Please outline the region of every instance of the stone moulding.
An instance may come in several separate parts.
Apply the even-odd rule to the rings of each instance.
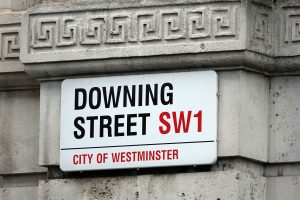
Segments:
[[[15,59],[19,57],[19,48],[20,50],[19,43],[19,31],[20,27],[16,26],[15,27],[13,26],[14,27],[10,27],[2,29],[0,27],[0,33],[1,37],[0,44],[1,50],[0,59],[3,61],[10,59]]]
[[[50,76],[79,75],[83,73],[110,71],[108,65],[103,69],[97,69],[90,64],[84,71],[72,68],[76,71],[66,72],[63,68],[72,65],[76,62],[87,65],[83,62],[105,63],[114,66],[120,65],[123,61],[132,63],[132,68],[139,68],[139,63],[148,62],[150,57],[164,57],[168,58],[162,63],[167,67],[173,67],[172,56],[177,55],[181,57],[198,57],[178,62],[191,67],[201,67],[210,66],[219,67],[234,66],[250,68],[271,74],[281,73],[294,74],[300,72],[299,65],[300,58],[299,25],[300,7],[287,7],[269,0],[228,0],[224,1],[210,0],[194,0],[187,2],[180,0],[162,2],[152,1],[145,3],[121,4],[55,4],[37,6],[27,11],[22,20],[21,49],[21,61],[26,65],[26,71],[37,77]],[[43,68],[39,64],[55,65],[64,62],[61,73],[56,67],[49,68],[45,73],[36,72]],[[145,63],[146,69],[152,69],[149,63]],[[286,63],[285,57],[293,58]],[[229,60],[223,64],[224,58]]]
[[[279,19],[281,22],[279,27],[278,25],[278,27],[280,31],[277,49],[277,55],[284,56],[293,56],[300,55],[300,4],[299,6],[295,6],[291,7],[292,6],[283,7],[281,10],[281,15],[279,15]]]
[[[7,13],[0,14],[0,91],[5,90],[25,89],[30,88],[34,88],[38,87],[38,83],[34,79],[30,77],[24,72],[24,68],[23,64],[19,61],[20,47],[20,36],[21,22],[21,18],[22,12],[9,12]]]
[[[248,23],[248,28],[250,31],[250,35],[248,35],[248,43],[247,45],[248,49],[264,54],[271,56],[274,55],[273,38],[274,34],[273,33],[273,25],[272,10],[272,6],[268,4],[263,4],[252,1],[249,7],[248,8],[248,14],[246,14],[250,17],[246,23]]]
[[[21,13],[6,13],[4,14],[0,14],[0,68],[0,72],[8,71],[6,72],[14,71],[14,68],[11,63],[15,62],[13,63],[18,66],[21,65],[16,63],[19,62],[20,46],[20,38],[19,38],[21,26]],[[12,66],[10,71],[7,66]]]
[[[245,26],[240,26],[241,22],[245,16],[240,14],[242,9],[240,2],[216,2],[212,3],[207,3],[187,5],[176,5],[104,10],[105,9],[70,12],[41,14],[39,13],[29,14],[24,23],[24,33],[23,42],[26,44],[22,50],[22,61],[26,63],[34,60],[35,62],[98,59],[128,57],[162,55],[218,51],[237,50],[245,48],[245,42],[243,38],[245,34]]]

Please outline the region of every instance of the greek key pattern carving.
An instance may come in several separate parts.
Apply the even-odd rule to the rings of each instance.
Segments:
[[[251,26],[252,31],[250,44],[251,48],[258,52],[271,54],[273,49],[272,44],[272,37],[273,33],[272,28],[272,8],[265,5],[257,4],[253,2],[252,1],[251,9],[252,17],[253,17],[250,22],[252,27]]]
[[[261,40],[265,43],[268,44],[269,40],[268,39],[270,31],[269,26],[270,26],[269,19],[269,15],[264,13],[261,13],[255,16],[255,38],[259,40]]]
[[[300,7],[285,7],[280,11],[282,11],[280,17],[280,26],[281,24],[280,30],[280,34],[278,37],[281,39],[277,41],[277,47],[278,55],[299,55],[300,53]]]
[[[13,59],[17,59],[19,56],[20,49],[19,40],[19,27],[1,27],[0,25],[0,61],[10,60]]]
[[[285,43],[292,43],[296,44],[296,43],[300,44],[300,8],[296,9],[294,9],[286,12],[285,15],[285,35],[284,39]]]
[[[203,4],[198,5],[165,7],[132,9],[124,10],[96,11],[69,13],[61,13],[42,15],[33,15],[29,16],[29,42],[28,53],[35,53],[51,51],[64,51],[83,50],[87,48],[96,49],[105,49],[123,47],[141,47],[149,45],[153,45],[204,42],[232,41],[238,40],[238,36],[240,4],[236,2],[229,2],[227,3]]]

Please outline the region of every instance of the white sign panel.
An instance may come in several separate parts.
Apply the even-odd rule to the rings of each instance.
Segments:
[[[213,71],[194,72],[187,72],[152,74],[73,79],[63,81],[61,91],[60,168],[64,171],[74,171],[108,169],[153,167],[210,164],[216,162],[217,154],[216,134],[217,130],[217,74]]]

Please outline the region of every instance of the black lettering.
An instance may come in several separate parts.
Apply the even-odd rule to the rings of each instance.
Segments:
[[[132,118],[138,117],[137,116],[137,114],[128,114],[127,117],[127,134],[128,136],[132,136],[137,135],[137,132],[132,131],[131,128],[132,126],[136,126],[137,123],[136,122],[132,122]]]
[[[139,85],[139,91],[138,102],[138,106],[142,106],[143,105],[142,100],[143,102],[143,85]]]
[[[74,131],[74,137],[77,139],[81,139],[83,138],[85,134],[85,130],[79,123],[79,122],[83,124],[85,123],[85,121],[83,117],[76,117],[74,121],[74,126],[82,133],[77,132],[79,131]]]
[[[120,122],[119,119],[124,118],[124,115],[115,115],[115,122],[114,126],[115,136],[124,136],[124,132],[119,132],[119,128],[122,127],[124,127],[124,123]]]
[[[131,95],[129,91],[128,86],[124,86],[123,102],[123,106],[126,107],[127,107],[127,101],[129,101],[131,106],[135,106],[136,90],[136,86],[134,85],[132,85]]]
[[[98,109],[100,107],[101,99],[101,93],[100,88],[96,87],[93,87],[89,92],[89,104],[91,109]],[[96,104],[92,103],[95,102],[92,100],[96,98]],[[96,97],[94,98],[94,93],[96,93]]]
[[[173,94],[174,93],[170,92],[165,93],[165,88],[168,87],[170,91],[171,90],[172,92],[173,88],[173,85],[170,83],[164,83],[161,88],[161,101],[163,105],[173,104]]]
[[[150,84],[146,84],[146,90],[145,88],[146,97],[145,95],[146,101],[146,106],[150,105],[149,104],[150,96],[153,104],[153,105],[157,105],[158,101],[158,84],[154,84],[154,94],[153,92]]]
[[[91,116],[86,118],[89,122],[90,120],[90,138],[94,138],[94,125],[95,125],[94,121],[99,118],[97,117],[99,116]]]
[[[103,137],[104,135],[104,131],[105,127],[107,129],[107,133],[108,137],[112,137],[111,131],[112,132],[111,126],[112,120],[110,116],[106,115],[107,116],[100,116],[100,137]],[[106,123],[104,122],[106,119]]]
[[[117,107],[118,106],[121,89],[121,86],[118,86],[117,89],[117,94],[115,98],[115,91],[113,86],[111,86],[109,90],[109,94],[107,94],[106,86],[102,88],[104,100],[105,106],[105,108],[109,108],[112,102],[113,106],[113,107]]]
[[[75,91],[75,110],[80,110],[85,108],[87,100],[87,94],[85,89],[83,88],[76,88]],[[82,94],[82,103],[80,106],[79,103],[79,94]]]
[[[142,113],[137,116],[142,118],[142,135],[146,135],[146,127],[147,123],[146,118],[149,117],[150,117],[150,113]]]

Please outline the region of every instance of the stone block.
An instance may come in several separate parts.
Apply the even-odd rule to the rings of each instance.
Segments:
[[[284,163],[280,164],[273,164],[265,166],[265,171],[264,175],[267,177],[285,176],[300,176],[300,164],[298,163]]]
[[[35,89],[39,88],[39,86],[36,80],[29,76],[23,71],[24,72],[13,72],[9,71],[11,72],[0,73],[0,91],[9,90],[31,89]]]
[[[284,176],[280,177],[271,177],[267,178],[267,200],[295,200],[299,199],[300,195],[300,176]]]
[[[240,97],[239,99],[240,87],[240,74],[239,70],[234,72],[222,72],[218,73],[219,77],[219,91],[218,114],[218,156],[234,156],[239,155],[239,137],[240,133],[239,122],[239,118],[240,116],[239,111]]]
[[[38,85],[37,82],[31,77],[28,76],[24,71],[24,66],[19,60],[20,45],[20,41],[19,37],[20,33],[21,20],[22,12],[0,12],[0,90],[20,89],[36,87],[37,89]],[[10,0],[6,1],[0,1],[0,7],[7,3],[10,4]],[[22,1],[18,1],[21,2],[25,3]]]
[[[51,81],[49,82],[42,82],[40,86],[40,117],[39,148],[39,165],[59,165],[60,139],[60,101],[61,81]]]
[[[269,130],[269,78],[263,75],[254,73],[248,73],[241,71],[240,88],[240,101],[239,105],[240,109],[239,113],[240,115],[240,119],[239,123],[240,127],[240,138],[239,142],[240,148],[240,155],[249,158],[261,161],[268,161],[268,152]]]
[[[43,0],[5,0],[0,2],[0,10],[15,11],[23,11],[32,6],[36,4],[37,4]]]
[[[2,187],[6,188],[25,187],[37,187],[40,180],[44,180],[47,178],[47,174],[45,173],[25,173],[23,174],[11,174],[3,175],[2,184],[3,182]],[[0,186],[1,188],[1,184]]]
[[[62,4],[46,5],[29,10],[23,19],[22,24],[23,32],[22,37],[21,60],[25,63],[33,63],[98,59],[136,57],[159,55],[170,55],[186,53],[196,53],[241,50],[246,49],[246,20],[245,9],[246,1],[224,1],[208,0],[204,3],[196,0],[190,5],[181,1],[154,1],[143,2],[137,1],[113,2],[107,1],[102,3],[86,4]],[[51,22],[51,28],[44,25]],[[194,25],[201,23],[201,28]],[[123,9],[120,16],[119,9]],[[226,22],[221,20],[226,17]],[[48,36],[43,35],[44,31]]]
[[[22,13],[20,12],[7,12],[1,13],[0,11],[0,37],[1,41],[0,46],[0,72],[13,71],[24,71],[23,67],[19,60],[20,44],[20,34],[19,36],[21,25],[21,17]],[[7,1],[1,1],[0,3],[0,7],[4,2],[7,3]]]
[[[37,187],[16,187],[12,188],[0,188],[0,200],[15,200],[19,199],[26,200],[37,200],[38,198],[38,194]]]
[[[40,181],[39,188],[39,199],[44,200],[54,199],[58,200],[62,199],[66,200],[79,199],[112,199],[116,200],[131,199],[156,199],[173,200],[178,199],[195,200],[237,200],[241,199],[248,200],[265,200],[266,186],[264,177],[254,177],[247,174],[236,171],[227,171],[225,172],[190,173],[167,175],[149,175],[126,177],[98,178],[74,179],[55,179],[47,181]]]
[[[219,158],[217,162],[210,168],[212,172],[213,171],[222,171],[235,170],[241,172],[242,172],[253,175],[254,176],[262,176],[265,174],[265,170],[264,166],[256,162],[251,161],[253,160],[246,159],[239,157],[240,158],[226,157],[222,157],[224,158]]]
[[[6,0],[8,1],[1,1],[0,4],[0,10],[5,10],[10,9],[10,0]]]
[[[219,141],[218,156],[241,156],[261,161],[267,161],[268,157],[268,131],[269,123],[268,119],[269,91],[269,79],[263,75],[244,71],[227,71],[225,72],[219,72],[219,90],[220,98],[219,96],[218,135]]]
[[[288,76],[286,77],[275,77],[271,79],[270,103],[271,107],[271,120],[270,143],[270,162],[300,162],[300,125],[299,127],[300,119],[300,76]]]
[[[258,70],[269,73],[299,73],[300,52],[297,31],[297,26],[299,15],[299,2],[295,0],[284,1],[260,0],[222,1],[214,0],[192,0],[186,1],[182,0],[162,1],[153,0],[145,1],[133,1],[129,0],[119,1],[96,0],[92,1],[78,0],[71,0],[67,3],[62,0],[44,0],[50,4],[43,4],[27,11],[22,20],[21,53],[21,60],[29,67],[25,70],[32,75],[45,78],[51,73],[67,76],[71,67],[73,74],[82,75],[83,70],[91,74],[107,70],[113,72],[116,65],[118,70],[131,70],[141,68],[153,69],[162,68],[194,67],[215,68],[231,68],[235,66]],[[152,58],[154,55],[163,60],[156,65],[157,60]],[[44,62],[48,62],[49,66],[45,67]],[[80,67],[76,66],[81,60]],[[118,11],[122,9],[122,15]],[[82,64],[86,66],[82,70]],[[96,70],[93,64],[97,65]]]
[[[38,123],[39,119],[39,90],[13,90],[11,91],[0,91],[0,128],[1,126],[0,135],[0,174],[23,173],[40,172],[46,170],[38,166],[38,133],[39,127]]]
[[[276,55],[279,56],[299,56],[300,54],[299,32],[295,31],[297,29],[300,16],[300,2],[297,0],[279,0],[277,1],[276,2],[276,6],[274,12],[274,17],[276,17],[276,21],[281,23],[275,24],[277,25],[275,31],[276,36],[276,40],[274,41],[276,49]]]

